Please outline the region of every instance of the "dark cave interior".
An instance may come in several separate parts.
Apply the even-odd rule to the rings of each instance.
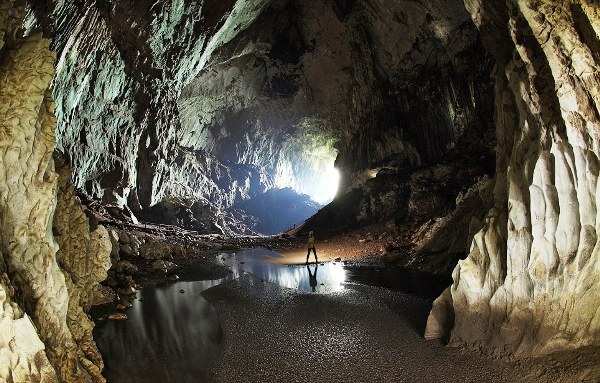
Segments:
[[[356,367],[361,357],[385,381],[398,376],[458,382],[491,374],[513,382],[510,369],[524,381],[599,381],[600,371],[594,363],[600,331],[599,151],[600,145],[600,6],[595,0],[498,0],[202,0],[78,0],[50,1],[0,0],[0,330],[0,381],[105,382],[103,358],[95,342],[89,308],[109,305],[117,320],[124,319],[140,287],[153,285],[146,305],[134,305],[130,313],[141,311],[159,294],[170,304],[188,292],[205,298],[191,317],[206,315],[216,335],[223,329],[223,338],[210,340],[220,353],[213,370],[216,381],[240,382],[244,372],[229,367],[227,359],[243,361],[254,379],[287,381],[292,370],[308,380],[312,373],[289,361],[278,375],[249,361],[253,356],[285,355],[292,345],[310,354],[321,351],[288,339],[303,318],[327,337],[344,358],[324,361],[324,377],[339,382],[338,370],[363,381],[372,376]],[[508,363],[474,358],[475,376],[460,369],[469,364],[450,348],[432,346],[423,339],[442,339],[456,349],[507,356]],[[443,280],[443,288],[427,297],[392,287],[419,280],[419,272]],[[399,346],[413,347],[405,372],[393,363],[380,370],[385,352],[404,358]],[[316,233],[320,259],[313,248],[314,266],[305,253],[308,232]],[[425,374],[420,367],[431,358],[436,367]],[[252,324],[268,322],[267,337]],[[180,327],[200,337],[194,326]],[[546,360],[561,368],[543,369]],[[188,336],[173,337],[177,345]],[[234,345],[231,337],[247,340]]]

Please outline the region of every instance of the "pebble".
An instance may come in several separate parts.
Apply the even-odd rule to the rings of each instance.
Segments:
[[[132,286],[128,286],[128,287],[120,289],[117,290],[117,293],[121,295],[132,295],[136,294],[137,290],[133,287]]]
[[[124,313],[120,313],[114,313],[109,315],[108,318],[110,320],[114,320],[118,321],[125,320],[128,318],[126,314]]]

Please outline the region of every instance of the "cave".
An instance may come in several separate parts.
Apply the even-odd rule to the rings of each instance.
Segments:
[[[429,0],[201,0],[68,0],[60,1],[0,0],[0,382],[335,381],[408,381],[481,382],[599,381],[600,321],[599,163],[600,141],[600,6],[596,0]]]

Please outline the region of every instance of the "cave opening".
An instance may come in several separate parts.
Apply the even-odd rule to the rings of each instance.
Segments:
[[[339,195],[362,193],[365,200],[350,208],[353,214],[341,226],[355,227],[387,219],[403,220],[408,216],[430,216],[433,211],[454,209],[453,195],[494,173],[494,91],[490,77],[493,64],[467,11],[459,1],[448,15],[436,6],[402,7],[399,3],[385,11],[382,4],[322,2],[312,6],[281,1],[238,1],[223,7],[223,19],[206,30],[198,26],[207,20],[190,17],[214,9],[210,4],[166,5],[159,10],[148,3],[135,10],[127,2],[96,7],[78,3],[34,6],[30,29],[37,25],[54,38],[53,47],[58,53],[53,89],[57,119],[57,147],[71,162],[75,187],[123,219],[175,225],[202,232],[230,235],[277,234],[304,222]],[[407,209],[417,185],[406,187],[407,175],[441,168],[444,161],[452,167],[443,177],[452,178],[449,188],[438,191],[427,211]],[[394,197],[373,186],[382,182],[392,185]]]

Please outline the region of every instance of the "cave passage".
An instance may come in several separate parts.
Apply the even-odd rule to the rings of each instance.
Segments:
[[[103,355],[110,380],[138,381],[200,379],[219,383],[289,381],[476,382],[600,381],[600,198],[600,10],[597,0],[303,0],[90,0],[0,1],[0,382],[105,383]],[[308,233],[314,231],[321,264],[302,265]],[[130,320],[99,324],[94,341],[90,309],[102,305],[107,314],[97,320]],[[214,280],[189,277],[173,284],[150,286],[177,279],[178,264]],[[259,249],[245,253],[243,249],[264,247],[301,259],[291,266]],[[143,288],[130,313],[124,298]],[[427,277],[404,267],[447,277]],[[493,361],[481,353],[510,358]],[[449,341],[449,348],[433,341]]]
[[[332,201],[336,195],[339,188],[340,180],[340,175],[338,170],[333,165],[333,160],[331,163],[326,165],[319,173],[315,180],[308,185],[308,190],[312,200],[322,205],[326,204]]]

